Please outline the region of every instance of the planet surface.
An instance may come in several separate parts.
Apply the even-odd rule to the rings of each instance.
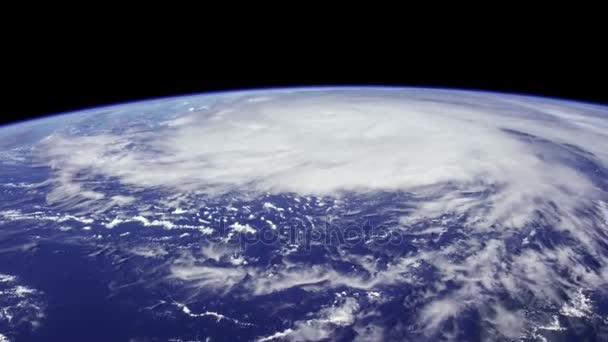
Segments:
[[[254,90],[183,96],[90,109],[0,127],[0,341],[583,341],[608,341],[608,107],[571,101],[486,92],[416,88],[337,87]]]

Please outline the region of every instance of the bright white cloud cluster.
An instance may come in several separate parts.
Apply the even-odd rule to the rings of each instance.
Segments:
[[[20,279],[16,276],[4,274],[0,274],[0,323],[3,327],[2,335],[0,333],[0,341],[9,341],[8,337],[14,334],[21,329],[36,329],[40,327],[45,318],[46,304],[44,300],[44,293],[21,283]]]
[[[560,208],[570,212],[603,196],[589,177],[563,158],[574,158],[576,152],[567,149],[573,144],[595,154],[588,157],[604,167],[608,158],[608,119],[597,114],[600,109],[500,95],[482,95],[471,93],[410,90],[372,90],[272,93],[272,100],[252,101],[243,98],[223,103],[221,107],[186,113],[160,131],[83,137],[55,135],[45,140],[42,156],[57,170],[56,186],[48,197],[50,201],[99,201],[107,197],[101,192],[83,188],[83,175],[112,177],[125,184],[142,188],[162,188],[219,193],[236,189],[247,191],[334,195],[342,191],[403,190],[424,196],[435,195],[434,201],[421,205],[415,215],[432,216],[447,211],[464,212],[471,209],[480,210],[485,220],[519,225],[550,199]],[[462,196],[462,191],[500,189],[480,203],[478,198]],[[518,132],[532,135],[537,141],[527,141]],[[457,190],[445,193],[445,184],[453,185]]]
[[[293,328],[289,328],[283,331],[275,333],[271,335],[259,338],[257,342],[280,341],[320,341],[330,338],[335,329],[339,327],[354,325],[356,318],[356,314],[359,309],[357,301],[353,298],[347,297],[342,300],[342,302],[330,307],[325,308],[316,313],[317,318],[299,321],[296,321]]]

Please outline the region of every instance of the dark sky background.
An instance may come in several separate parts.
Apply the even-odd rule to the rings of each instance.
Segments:
[[[375,47],[352,45],[346,48],[338,45],[314,46],[295,44],[284,47],[279,44],[270,49],[254,44],[234,45],[225,50],[226,44],[215,46],[201,41],[158,44],[154,41],[133,40],[131,43],[113,46],[112,41],[85,45],[71,44],[56,46],[52,40],[45,43],[10,49],[8,62],[3,63],[0,81],[5,90],[0,123],[12,122],[57,113],[116,103],[174,95],[247,88],[322,85],[372,85],[423,86],[476,89],[529,94],[588,101],[608,104],[608,70],[605,52],[591,51],[584,46],[565,48],[561,46],[537,46],[535,50],[499,45],[490,50],[484,48],[471,51],[467,46],[454,46],[437,48],[422,54],[419,49],[395,48],[387,49],[380,45]]]

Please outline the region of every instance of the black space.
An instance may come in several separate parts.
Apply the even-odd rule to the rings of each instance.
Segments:
[[[424,55],[413,49],[351,46],[347,48],[332,45],[322,47],[290,45],[289,49],[277,44],[271,50],[253,45],[237,45],[225,50],[225,45],[215,46],[202,43],[175,42],[166,46],[147,42],[134,41],[128,48],[96,43],[85,48],[75,45],[57,47],[52,45],[13,49],[3,67],[1,80],[5,95],[0,123],[19,121],[51,114],[116,103],[174,95],[236,89],[270,87],[324,85],[374,85],[421,86],[478,89],[546,96],[608,104],[608,92],[605,85],[608,76],[605,55],[576,46],[575,53],[564,53],[565,48],[516,49],[512,46],[490,50],[471,50],[467,47],[454,46],[432,50]]]

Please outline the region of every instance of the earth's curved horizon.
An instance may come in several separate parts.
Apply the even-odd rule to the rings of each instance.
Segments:
[[[277,88],[187,95],[99,107],[0,126],[0,341],[404,341],[568,341],[608,339],[608,106],[534,96],[454,89],[383,87]]]

